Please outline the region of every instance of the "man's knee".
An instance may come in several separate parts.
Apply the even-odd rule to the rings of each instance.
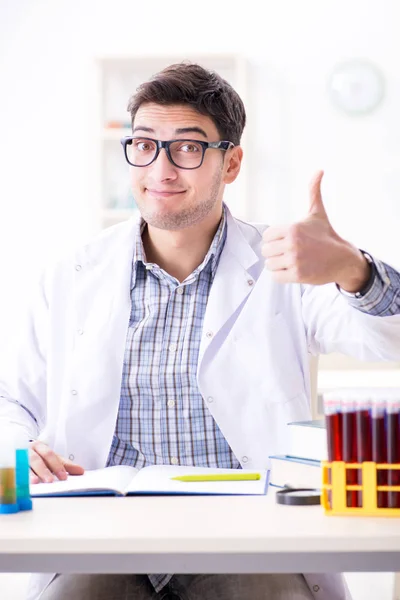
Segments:
[[[52,581],[41,596],[39,600],[141,600],[147,600],[151,598],[149,591],[149,584],[146,576],[117,574],[59,574]]]

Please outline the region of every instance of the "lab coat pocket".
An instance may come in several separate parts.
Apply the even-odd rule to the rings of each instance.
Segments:
[[[232,335],[235,348],[235,357],[242,365],[250,386],[261,398],[264,402],[279,403],[295,398],[299,394],[304,391],[304,382],[302,366],[300,357],[296,351],[296,339],[291,333],[285,319],[280,312],[273,316],[266,319],[263,323],[253,319]]]
[[[268,424],[268,433],[269,455],[276,454],[289,454],[291,446],[290,430],[287,426],[289,422],[309,420],[310,413],[307,396],[303,391],[289,400],[285,400],[280,396],[281,402],[268,402],[263,405],[266,413],[266,421]]]

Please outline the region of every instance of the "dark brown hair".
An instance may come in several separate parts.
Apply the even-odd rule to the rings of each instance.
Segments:
[[[239,146],[241,137],[246,121],[246,115],[244,106],[240,97],[230,84],[215,72],[207,70],[198,64],[185,62],[171,65],[155,75],[148,81],[141,84],[129,101],[128,110],[130,112],[133,126],[135,116],[140,106],[145,103],[154,103],[163,105],[184,104],[190,106],[201,114],[209,116],[216,126],[222,140],[228,140]]]

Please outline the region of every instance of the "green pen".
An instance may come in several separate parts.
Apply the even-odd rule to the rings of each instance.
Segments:
[[[224,481],[252,481],[261,479],[261,475],[258,473],[237,473],[233,474],[229,474],[191,475],[187,475],[172,477],[171,480],[179,481],[184,482],[210,482],[217,481],[215,482]]]

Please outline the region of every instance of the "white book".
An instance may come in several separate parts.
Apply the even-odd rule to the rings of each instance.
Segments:
[[[314,460],[327,460],[327,439],[325,419],[308,421],[294,422],[288,424],[290,444],[286,452],[287,455]]]
[[[198,476],[248,474],[253,472],[241,469],[222,469],[161,465],[153,465],[139,469],[129,466],[121,465],[95,470],[86,471],[83,475],[69,475],[67,480],[44,483],[31,484],[30,488],[32,497],[52,496],[118,495],[163,494],[242,495],[262,495],[267,493],[269,475],[269,471],[258,471],[261,479],[255,480],[196,482],[187,482],[177,481],[172,478],[190,475]]]
[[[282,455],[270,456],[271,464],[270,484],[278,487],[311,488],[315,488],[320,489],[322,482],[322,471],[320,461],[308,460]]]

